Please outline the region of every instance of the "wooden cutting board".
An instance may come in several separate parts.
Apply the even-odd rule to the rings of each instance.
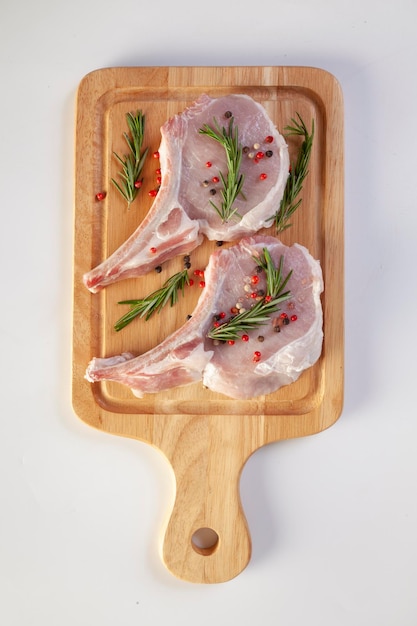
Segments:
[[[78,86],[76,136],[73,356],[73,406],[80,419],[99,430],[144,441],[158,448],[171,463],[176,478],[176,499],[163,539],[163,559],[168,569],[179,578],[198,583],[215,583],[232,579],[246,567],[251,557],[251,540],[239,494],[239,480],[245,462],[257,449],[271,442],[318,433],[333,424],[341,414],[343,399],[344,310],[343,171],[343,104],[341,90],[335,78],[323,70],[305,67],[131,67],[98,70],[87,75]],[[189,106],[203,92],[215,98],[230,93],[246,93],[263,104],[281,132],[299,112],[309,129],[314,118],[315,136],[309,171],[302,194],[303,202],[281,239],[288,245],[297,242],[306,246],[322,263],[325,285],[323,297],[324,337],[323,353],[317,364],[302,374],[299,380],[273,394],[239,402],[206,389],[199,383],[136,399],[126,387],[110,382],[90,384],[83,376],[92,356],[109,356],[126,351],[141,353],[153,347],[184,322],[200,295],[198,285],[188,289],[175,307],[167,308],[147,322],[138,319],[117,334],[112,327],[126,310],[117,301],[143,297],[161,286],[168,277],[182,268],[182,256],[165,264],[162,272],[122,281],[93,296],[82,284],[82,275],[103,260],[131,234],[146,214],[152,201],[147,192],[155,187],[157,161],[148,158],[144,173],[145,182],[138,198],[129,209],[110,181],[121,169],[112,153],[125,154],[126,113],[142,110],[146,117],[145,143],[151,154],[159,148],[160,128],[167,118]],[[204,268],[216,242],[205,241],[192,255],[192,270]],[[287,138],[291,154],[294,159],[299,146],[297,139]],[[94,198],[98,192],[106,192],[106,199],[100,202]],[[262,232],[275,235],[273,227]]]

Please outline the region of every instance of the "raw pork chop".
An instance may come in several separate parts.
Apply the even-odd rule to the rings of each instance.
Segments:
[[[169,259],[179,254],[189,252],[200,244],[204,234],[211,240],[233,241],[256,232],[263,227],[271,225],[271,217],[279,207],[288,175],[289,161],[287,145],[262,106],[246,95],[231,95],[215,99],[203,94],[195,103],[181,114],[171,118],[161,128],[162,137],[159,151],[162,176],[161,187],[146,217],[133,234],[110,257],[84,276],[84,283],[90,291],[97,292],[106,285],[125,278],[142,275]],[[234,204],[242,218],[235,216],[224,224],[209,200],[221,205],[221,181],[215,182],[221,172],[225,177],[228,171],[224,147],[212,138],[198,132],[206,123],[213,128],[215,118],[221,127],[229,129],[230,113],[233,117],[233,126],[238,129],[239,142],[244,151],[240,171],[245,176],[242,191]]]
[[[322,310],[320,297],[323,287],[322,273],[319,262],[314,260],[306,248],[297,244],[287,247],[276,238],[257,236],[241,240],[240,244],[218,250],[212,254],[205,272],[206,285],[191,318],[184,325],[156,347],[137,357],[129,353],[107,358],[94,358],[88,366],[86,378],[90,381],[112,380],[129,386],[137,397],[201,380],[207,388],[237,399],[246,399],[270,393],[296,380],[304,370],[314,364],[321,354],[322,342]],[[225,321],[231,315],[230,310],[238,305],[248,307],[255,301],[250,294],[265,288],[265,273],[255,274],[256,264],[252,256],[262,254],[265,246],[270,253],[276,267],[284,256],[283,276],[292,270],[292,274],[286,286],[291,292],[291,298],[281,304],[281,310],[273,314],[270,321],[234,344],[220,343],[207,337],[216,316],[226,312]],[[256,288],[250,285],[250,278],[255,275],[260,278]]]

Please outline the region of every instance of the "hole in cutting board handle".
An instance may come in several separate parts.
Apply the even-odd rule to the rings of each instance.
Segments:
[[[219,537],[217,532],[210,528],[204,527],[195,531],[192,536],[191,541],[192,546],[195,551],[200,554],[204,556],[208,556],[214,553],[218,545],[219,541]]]

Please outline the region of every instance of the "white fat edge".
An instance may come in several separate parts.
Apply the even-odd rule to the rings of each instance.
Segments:
[[[254,371],[257,375],[264,376],[276,373],[282,373],[292,377],[295,381],[301,372],[310,367],[319,359],[322,351],[324,333],[323,330],[323,312],[320,297],[323,285],[320,265],[318,261],[314,261],[317,272],[313,277],[313,281],[311,285],[313,301],[315,309],[315,316],[310,326],[305,333],[273,354],[266,360],[257,364]]]
[[[318,360],[322,351],[323,335],[321,316],[319,315],[307,332],[298,339],[291,342],[272,355],[266,360],[257,364],[254,370],[254,374],[264,377],[272,375],[283,374],[288,376],[295,380],[297,379],[301,372],[310,367]]]
[[[247,212],[237,224],[242,228],[252,229],[256,227],[259,222],[263,225],[259,228],[271,226],[273,222],[272,218],[279,208],[282,199],[289,174],[289,155],[287,145],[284,141],[279,150],[280,162],[280,170],[278,178],[265,197],[258,205]],[[265,217],[263,216],[267,208],[271,204],[270,213]]]

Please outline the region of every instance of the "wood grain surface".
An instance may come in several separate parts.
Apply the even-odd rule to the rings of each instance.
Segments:
[[[343,403],[344,315],[343,164],[343,102],[340,88],[334,77],[323,70],[305,67],[133,67],[101,69],[87,75],[80,84],[77,97],[74,234],[73,392],[74,411],[85,422],[100,430],[145,441],[159,449],[172,465],[176,480],[176,498],[165,532],[162,551],[165,564],[174,575],[197,584],[223,582],[239,574],[250,561],[251,540],[239,494],[239,479],[246,460],[260,447],[271,442],[318,433],[333,424],[340,415]],[[200,295],[198,287],[189,288],[174,308],[167,308],[147,322],[138,319],[117,334],[112,325],[126,311],[117,303],[121,300],[141,297],[160,287],[168,277],[182,268],[182,257],[164,264],[163,272],[121,281],[93,295],[82,284],[82,275],[103,260],[131,234],[146,214],[152,201],[146,192],[154,186],[156,163],[148,159],[144,173],[147,184],[129,210],[109,180],[120,172],[112,151],[124,154],[125,113],[141,109],[146,116],[145,144],[153,151],[159,148],[161,125],[174,114],[182,111],[204,92],[215,98],[230,93],[246,93],[262,104],[281,132],[298,112],[310,128],[314,118],[316,132],[308,176],[302,194],[303,202],[281,239],[287,246],[295,242],[305,245],[322,264],[325,286],[322,298],[324,317],[324,344],[321,359],[296,382],[272,394],[247,401],[237,401],[206,389],[198,383],[138,399],[124,386],[108,382],[90,384],[83,376],[92,356],[109,356],[126,351],[143,354],[184,323]],[[216,242],[205,241],[192,255],[192,269],[204,268]],[[193,541],[194,532],[207,528],[215,532],[216,541]],[[291,156],[297,155],[299,139],[287,138]],[[101,191],[107,192],[105,200],[97,203],[94,196]],[[275,235],[273,227],[262,232]]]

